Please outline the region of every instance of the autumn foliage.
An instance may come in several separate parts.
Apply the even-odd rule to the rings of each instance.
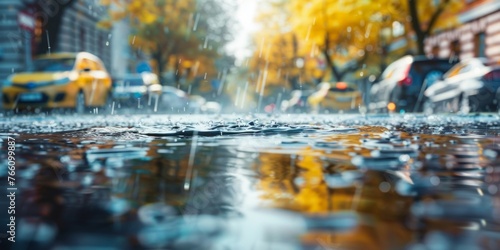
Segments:
[[[211,0],[159,0],[155,1],[145,0],[103,0],[102,3],[109,6],[109,24],[119,20],[124,20],[128,21],[132,30],[130,45],[137,51],[151,55],[157,73],[161,74],[167,71],[174,72],[177,84],[181,78],[214,78],[221,69],[217,68],[218,59],[226,56],[221,48],[232,38],[228,35],[231,28],[230,4]]]
[[[439,29],[450,27],[457,24],[456,15],[463,5],[463,1],[439,0],[418,0],[379,0],[375,1],[343,0],[312,0],[308,1],[296,0],[271,0],[259,4],[259,15],[256,19],[261,25],[261,29],[255,36],[256,49],[251,60],[253,69],[259,77],[255,80],[258,85],[282,85],[297,89],[305,84],[314,85],[322,81],[339,81],[367,76],[372,73],[379,73],[392,58],[397,58],[407,53],[423,54],[423,43],[425,38]],[[398,50],[391,50],[390,44],[399,40],[405,40],[406,46]],[[403,33],[396,33],[394,28],[397,25]]]

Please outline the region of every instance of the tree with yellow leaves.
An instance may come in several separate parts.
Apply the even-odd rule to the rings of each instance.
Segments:
[[[289,7],[293,17],[292,21],[293,29],[304,41],[307,44],[305,48],[317,48],[318,53],[321,53],[327,64],[335,80],[340,81],[349,73],[358,69],[368,60],[370,56],[379,56],[374,53],[379,45],[379,35],[382,28],[386,25],[381,17],[395,15],[397,14],[396,9],[389,4],[390,0],[372,1],[367,1],[345,0],[341,1],[335,0],[313,0],[306,3],[299,0],[292,0]]]
[[[417,54],[421,55],[425,55],[424,48],[424,40],[437,28],[449,27],[457,24],[456,14],[463,8],[463,1],[449,0],[406,0],[401,7],[407,10],[409,17],[411,27],[415,34],[416,38]]]
[[[260,13],[255,20],[263,27],[254,37],[254,42],[256,46],[254,53],[249,63],[255,79],[253,79],[256,83],[256,91],[262,95],[265,95],[266,86],[280,86],[284,87],[289,86],[294,89],[299,89],[309,84],[315,84],[322,80],[325,71],[319,67],[320,60],[314,52],[314,47],[309,52],[301,48],[305,45],[288,23],[291,21],[291,16],[286,8],[289,1],[279,0],[274,0],[259,4]]]
[[[233,6],[225,1],[220,2],[215,0],[159,0],[155,1],[143,0],[104,0],[103,4],[110,5],[110,20],[128,19],[132,28],[133,46],[137,49],[149,53],[155,61],[157,71],[161,75],[168,66],[175,72],[177,83],[181,76],[180,72],[190,72],[194,75],[202,75],[206,78],[208,73],[212,77],[217,74],[216,63],[217,59],[225,56],[223,48],[230,39],[231,23],[231,18],[228,14]],[[199,63],[203,61],[208,63]]]

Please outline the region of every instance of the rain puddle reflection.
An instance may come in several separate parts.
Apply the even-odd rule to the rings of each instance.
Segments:
[[[16,140],[18,241],[15,246],[24,249],[65,249],[70,248],[145,249],[496,249],[500,241],[500,163],[499,130],[487,128],[499,127],[495,120],[464,122],[458,118],[446,122],[430,117],[424,122],[409,117],[387,121],[380,118],[352,120],[348,117],[336,123],[325,120],[300,122],[252,118],[248,119],[202,120],[195,122],[173,122],[168,118],[152,123],[142,119],[131,121],[119,116],[119,123],[99,119],[92,125],[83,121],[63,122],[59,120],[36,124],[36,134],[20,121],[10,128],[2,127],[0,140],[12,135]],[[1,185],[7,185],[7,172],[0,170]],[[1,158],[1,169],[6,169],[5,153]],[[404,119],[416,121],[411,126]],[[62,130],[69,123],[70,130]],[[15,130],[17,134],[6,133]]]

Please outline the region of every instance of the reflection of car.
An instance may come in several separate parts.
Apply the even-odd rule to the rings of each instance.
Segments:
[[[163,86],[160,101],[161,110],[169,112],[187,112],[189,108],[188,103],[189,105],[189,98],[186,92],[177,88],[169,86]]]
[[[383,73],[379,82],[375,83],[371,88],[370,93],[370,102],[368,107],[372,111],[386,111],[388,106],[397,111],[407,111],[405,112],[421,111],[423,107],[421,97],[425,89],[436,81],[448,70],[456,63],[447,59],[429,59],[422,57],[405,56],[390,64]]]
[[[280,109],[284,112],[299,113],[307,112],[309,109],[309,105],[307,100],[309,96],[314,91],[310,90],[295,90],[291,92],[291,98],[287,100],[282,101]]]
[[[344,111],[354,110],[358,108],[362,103],[362,95],[355,87],[348,84],[344,82],[337,82],[333,87],[330,83],[324,82],[319,85],[319,90],[309,96],[308,101],[313,111],[318,112],[319,110]]]
[[[449,111],[456,112],[460,111],[465,113],[469,111],[498,111],[498,104],[500,81],[500,65],[489,65],[488,59],[482,58],[472,58],[467,60],[462,61],[456,65],[445,74],[442,81],[437,82],[425,91],[426,103],[426,111]]]
[[[49,55],[40,56],[33,61],[33,70],[28,72],[18,73],[10,76],[3,86],[3,105],[5,109],[28,108],[74,108],[77,112],[82,113],[86,107],[102,107],[106,105],[111,91],[111,79],[103,64],[99,58],[87,52],[82,52],[78,53],[53,53]]]
[[[160,83],[156,74],[148,72],[144,72],[139,74],[130,74],[119,78],[115,78],[113,82],[113,99],[121,104],[144,105],[153,106],[160,96],[162,91],[162,87]]]

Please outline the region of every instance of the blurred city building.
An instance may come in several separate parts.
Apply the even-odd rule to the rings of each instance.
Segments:
[[[463,0],[466,6],[459,16],[460,25],[454,28],[437,32],[426,40],[425,47],[427,56],[444,58],[449,57],[458,57],[463,60],[474,57],[485,57],[495,61],[500,61],[500,1],[496,0]]]
[[[121,20],[113,23],[111,31],[111,66],[108,70],[112,73],[113,76],[123,76],[128,73],[135,72],[133,69],[131,69],[133,62],[130,60],[133,58],[132,54],[133,54],[129,39],[131,31],[129,25],[128,20]]]
[[[55,0],[51,1],[37,0],[0,0],[0,36],[5,39],[0,39],[0,82],[4,81],[8,75],[29,68],[31,59],[36,55],[55,52],[71,52],[86,51],[96,55],[103,61],[108,70],[112,70],[111,64],[112,58],[111,53],[112,33],[108,29],[100,27],[98,23],[107,13],[107,8],[99,5],[99,1],[89,0]]]

